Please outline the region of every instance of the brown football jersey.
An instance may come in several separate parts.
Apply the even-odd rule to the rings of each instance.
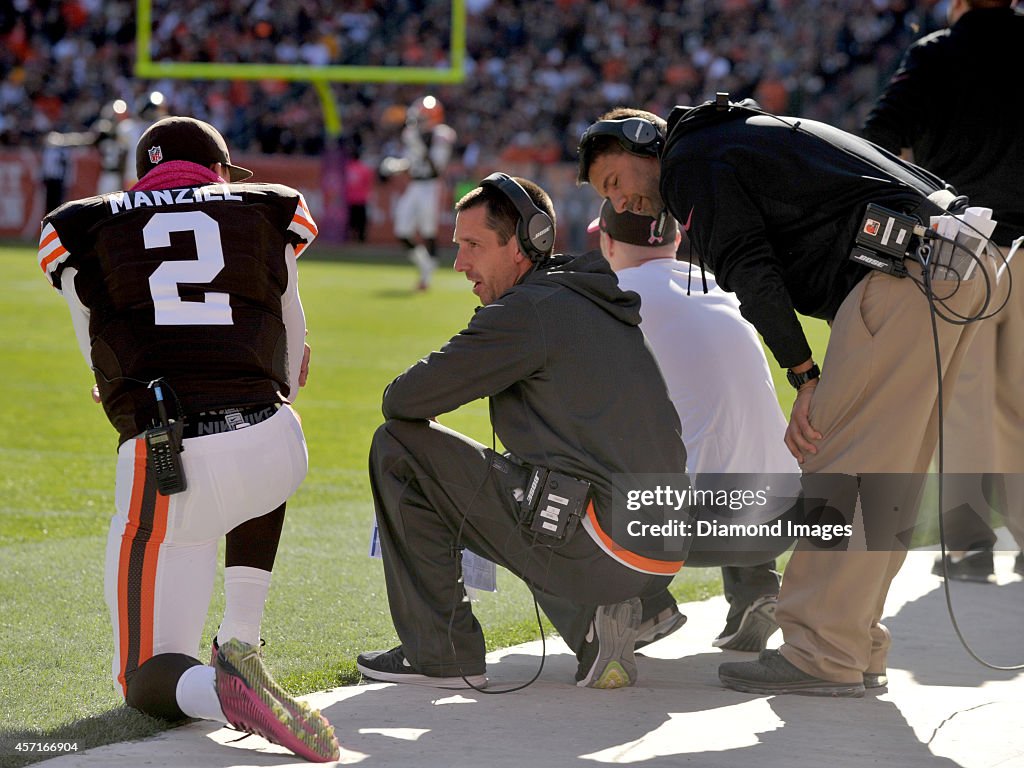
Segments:
[[[39,252],[39,265],[58,292],[64,270],[75,268],[74,291],[89,314],[90,357],[106,413],[124,441],[149,427],[157,412],[149,383],[161,378],[166,384],[169,414],[185,417],[212,409],[268,403],[289,395],[297,383],[288,381],[287,342],[281,306],[289,281],[288,260],[296,258],[316,237],[316,227],[300,192],[282,185],[237,183],[160,190],[119,192],[70,202],[50,213],[43,221]]]

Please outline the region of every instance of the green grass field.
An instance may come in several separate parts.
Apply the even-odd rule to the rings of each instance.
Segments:
[[[28,762],[9,748],[14,741],[77,741],[79,749],[151,734],[167,726],[124,708],[110,681],[111,635],[102,590],[104,545],[112,505],[116,435],[88,394],[93,380],[78,350],[65,305],[38,271],[34,247],[0,247],[0,263],[7,287],[0,299],[0,341],[6,374],[0,383],[0,455],[3,465],[0,510],[0,694],[0,767]],[[370,437],[380,422],[380,396],[386,384],[411,363],[437,347],[466,324],[476,301],[463,277],[444,269],[429,294],[411,293],[414,274],[410,265],[302,259],[300,282],[313,351],[309,384],[297,400],[310,451],[310,475],[290,503],[263,627],[267,665],[282,684],[300,693],[357,682],[354,659],[360,651],[393,646],[396,639],[389,615],[380,562],[366,556],[373,513],[365,470]],[[475,607],[492,649],[538,637],[529,592],[510,574],[500,573],[498,594],[484,594]],[[718,570],[700,569],[677,576],[672,590],[680,600],[698,599],[720,592]],[[479,401],[443,418],[444,423],[487,444],[490,440],[486,403]],[[223,608],[217,589],[202,644],[207,648]],[[817,321],[808,326],[819,361],[824,348],[826,327]],[[793,394],[781,376],[776,383],[787,415]]]

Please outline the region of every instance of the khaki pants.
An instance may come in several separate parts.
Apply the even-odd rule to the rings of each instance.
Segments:
[[[859,476],[869,473],[925,474],[937,442],[937,398],[936,369],[928,302],[912,279],[899,279],[874,271],[857,284],[841,306],[834,321],[820,381],[811,404],[810,421],[823,435],[818,453],[805,459],[804,473],[838,473]],[[890,640],[878,623],[890,584],[907,554],[898,546],[869,551],[830,552],[813,550],[799,543],[784,573],[776,616],[785,636],[781,654],[803,671],[839,683],[860,683],[863,673],[883,671]],[[937,321],[945,401],[978,324],[955,325]],[[974,314],[984,301],[984,281],[980,277],[964,282],[948,304],[962,315]],[[885,515],[884,502],[861,494],[865,516]],[[935,294],[946,295],[954,289],[950,283],[936,282]],[[920,268],[911,264],[911,275],[920,278]]]
[[[1024,401],[1021,390],[1024,379],[1024,254],[1018,253],[1011,265],[1013,289],[1006,305],[997,315],[981,324],[967,351],[954,390],[952,403],[945,424],[944,468],[946,472],[979,474],[994,473],[1001,476],[995,490],[998,499],[995,503],[1019,548],[1024,548],[1024,500],[1021,486],[1024,482]],[[969,496],[956,493],[956,488],[947,488],[945,530],[949,549],[966,549],[978,546],[990,547],[995,543],[988,503],[982,495],[980,478],[973,478],[969,488],[976,491]],[[1010,249],[1002,248],[1004,257]]]

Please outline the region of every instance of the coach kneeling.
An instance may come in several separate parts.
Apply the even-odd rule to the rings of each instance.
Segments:
[[[585,625],[556,626],[579,659],[578,684],[611,689],[636,682],[633,642],[640,619],[639,595],[668,580],[681,564],[678,553],[662,553],[664,560],[635,553],[609,539],[613,489],[624,492],[641,474],[683,472],[686,460],[676,413],[658,369],[639,328],[639,299],[619,289],[614,275],[600,254],[577,258],[552,254],[555,217],[549,196],[533,183],[494,173],[458,202],[454,240],[459,249],[454,268],[467,276],[482,304],[463,331],[395,379],[384,392],[383,411],[388,420],[375,434],[370,455],[370,472],[390,607],[400,645],[389,651],[360,654],[357,667],[369,679],[450,687],[485,684],[485,643],[461,580],[460,547],[467,547],[514,572],[536,592],[573,599],[589,606]],[[489,397],[493,430],[509,452],[503,455],[434,422],[434,418],[482,397]],[[556,500],[539,508],[541,517],[531,517],[539,498]]]

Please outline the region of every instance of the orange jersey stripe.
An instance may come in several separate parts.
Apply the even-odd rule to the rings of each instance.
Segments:
[[[39,246],[39,250],[41,250],[45,247],[49,245],[52,241],[58,237],[56,230],[54,229],[47,235],[40,240]]]
[[[313,234],[315,237],[318,233],[318,230],[311,220],[296,212],[292,220],[293,223],[303,227]]]
[[[686,561],[677,561],[657,560],[631,552],[615,542],[599,525],[593,503],[590,501],[586,511],[587,527],[597,538],[605,551],[615,559],[634,569],[642,572],[663,575],[671,575],[677,573]]]
[[[69,252],[62,246],[58,246],[50,255],[40,262],[40,266],[43,272],[45,273],[52,262],[67,254]]]
[[[319,232],[311,214],[305,202],[304,198],[300,195],[298,207],[302,211],[307,224],[315,235]]]

